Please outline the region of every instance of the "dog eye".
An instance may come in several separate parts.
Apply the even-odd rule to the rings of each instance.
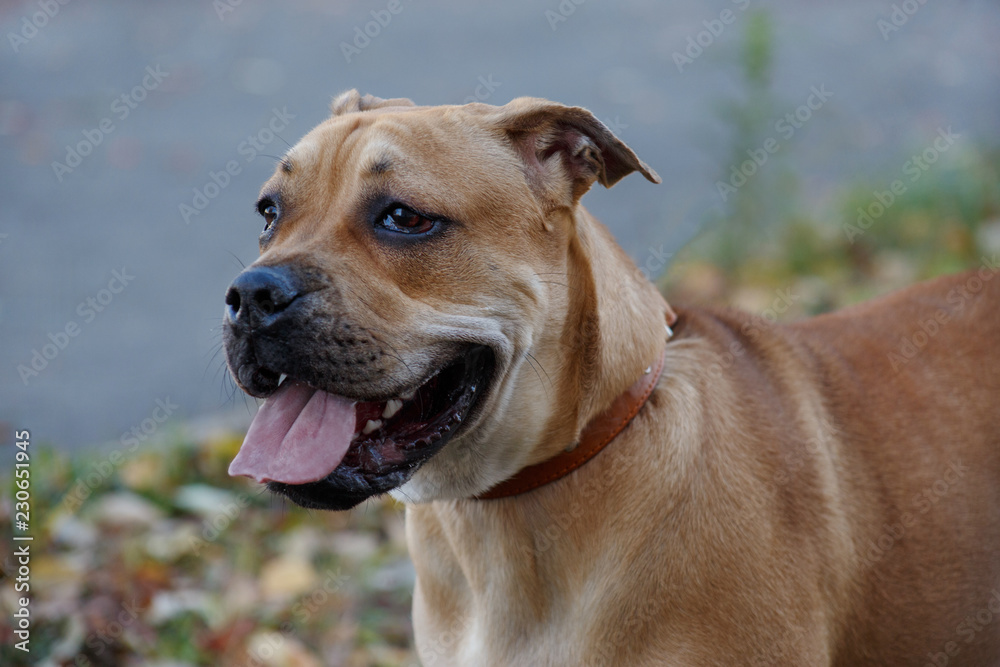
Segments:
[[[406,234],[422,234],[430,231],[435,226],[436,221],[426,217],[404,206],[392,206],[381,217],[377,223],[381,227],[389,231]]]
[[[265,198],[258,202],[257,209],[259,214],[264,218],[265,222],[264,232],[268,230],[280,214],[277,205],[271,200]]]

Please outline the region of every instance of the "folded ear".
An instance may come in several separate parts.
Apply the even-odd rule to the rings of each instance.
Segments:
[[[574,203],[596,181],[609,188],[631,172],[637,171],[654,183],[661,183],[660,177],[588,110],[578,107],[571,107],[537,98],[518,98],[496,109],[494,123],[507,132],[526,164],[530,180],[537,179],[537,184],[549,191],[552,180],[562,176],[569,179]]]
[[[361,96],[355,88],[342,93],[335,97],[331,104],[332,115],[337,116],[347,113],[365,111],[382,107],[401,106],[415,106],[411,100],[404,98],[383,99],[368,94]]]

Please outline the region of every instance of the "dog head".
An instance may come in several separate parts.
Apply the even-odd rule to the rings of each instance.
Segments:
[[[304,506],[342,510],[389,490],[405,501],[468,497],[487,489],[537,458],[536,444],[545,437],[577,427],[576,400],[556,400],[563,386],[576,391],[595,341],[594,304],[577,223],[579,199],[596,181],[608,187],[635,170],[657,183],[656,174],[587,110],[524,97],[499,108],[481,104],[419,108],[406,99],[384,100],[350,91],[333,100],[332,114],[288,152],[261,191],[257,208],[264,221],[259,258],[236,278],[226,295],[224,341],[229,369],[243,391],[265,400],[229,472],[251,476]]]

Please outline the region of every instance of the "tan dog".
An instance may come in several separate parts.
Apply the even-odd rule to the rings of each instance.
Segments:
[[[519,98],[505,106],[413,107],[408,100],[382,100],[351,91],[335,99],[332,116],[291,149],[262,191],[258,208],[266,222],[259,259],[238,277],[227,294],[226,349],[232,374],[249,394],[267,398],[232,468],[309,507],[344,509],[387,490],[407,504],[408,539],[418,578],[413,604],[417,647],[424,665],[495,666],[578,665],[1000,665],[1000,281],[995,259],[968,274],[935,280],[873,302],[789,326],[763,326],[746,314],[695,309],[673,312],[579,200],[595,181],[609,187],[633,170],[658,183],[658,177],[587,111],[536,99]],[[540,485],[532,490],[512,486],[511,477]]]

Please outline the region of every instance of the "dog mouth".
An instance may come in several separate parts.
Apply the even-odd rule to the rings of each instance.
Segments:
[[[229,467],[229,474],[246,476],[267,484],[268,488],[308,508],[347,509],[374,495],[382,494],[405,483],[419,467],[436,453],[470,421],[481,396],[487,391],[493,373],[494,355],[487,346],[473,345],[411,390],[383,400],[354,400],[318,389],[293,378],[286,378],[260,408],[237,455]]]

